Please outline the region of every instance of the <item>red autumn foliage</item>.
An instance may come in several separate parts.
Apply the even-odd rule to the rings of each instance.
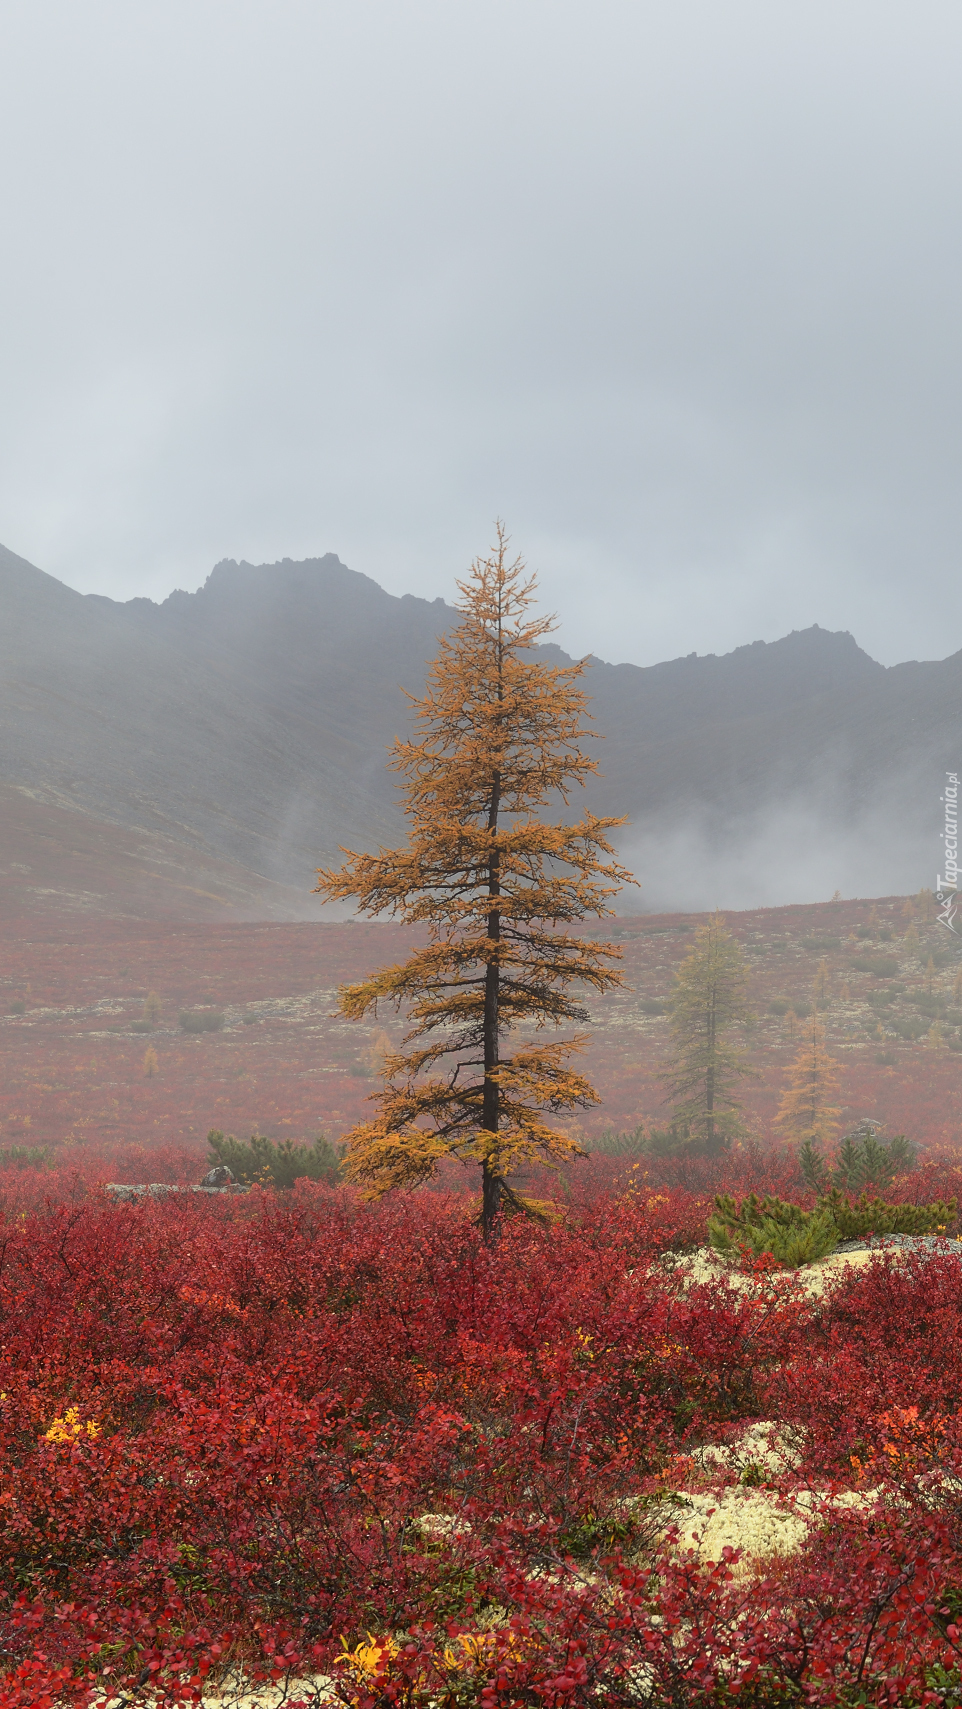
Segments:
[[[760,1275],[754,1295],[717,1281],[679,1290],[658,1258],[701,1241],[711,1187],[726,1185],[717,1165],[713,1182],[655,1187],[629,1171],[616,1191],[582,1191],[549,1229],[509,1221],[496,1252],[483,1248],[465,1197],[428,1192],[363,1209],[348,1190],[301,1184],[290,1194],[113,1205],[75,1178],[65,1198],[8,1209],[0,1229],[0,1706],[93,1702],[105,1691],[191,1702],[226,1668],[252,1678],[330,1676],[357,1709],[442,1702],[490,1706],[925,1703],[958,1701],[962,1583],[962,1277],[955,1257],[877,1261],[818,1301]],[[806,1550],[753,1575],[732,1556],[708,1567],[671,1545],[671,1500],[695,1449],[756,1418],[804,1427],[804,1459],[781,1486],[875,1489],[879,1498],[815,1526]],[[750,1184],[778,1190],[778,1160]],[[907,1197],[935,1183],[906,1181]]]

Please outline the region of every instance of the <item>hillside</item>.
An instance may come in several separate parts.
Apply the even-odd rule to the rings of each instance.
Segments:
[[[0,782],[0,926],[41,930],[46,922],[75,919],[221,922],[244,920],[302,920],[309,916],[336,918],[338,913],[303,891],[263,877],[235,861],[221,859],[161,833],[115,823],[39,800],[22,788]]]
[[[226,862],[243,908],[270,918],[301,908],[309,916],[313,869],[342,843],[372,846],[401,834],[394,780],[384,765],[385,749],[409,718],[403,688],[416,691],[452,610],[442,602],[392,596],[333,557],[271,565],[220,563],[197,593],[176,592],[161,604],[82,596],[0,547],[0,781],[35,802],[162,841],[189,906],[189,890],[219,892],[209,865]],[[821,895],[894,893],[933,884],[940,853],[939,797],[944,770],[956,764],[952,721],[962,685],[962,653],[938,663],[880,666],[850,637],[814,627],[771,643],[754,642],[722,657],[687,657],[647,668],[592,660],[587,678],[604,774],[587,792],[592,808],[629,816],[621,847],[642,881],[629,907],[749,906]],[[117,912],[169,916],[171,891],[128,884],[112,854]],[[0,834],[0,867],[25,906],[13,868],[29,867],[20,826],[17,855]]]
[[[401,682],[418,686],[443,619],[424,600],[394,600],[366,578],[348,571],[334,557],[266,570],[220,565],[197,595],[174,594],[160,606],[143,599],[122,604],[76,593],[6,552],[0,566],[0,780],[28,789],[40,800],[164,837],[196,854],[236,863],[265,878],[295,885],[308,902],[314,867],[346,837],[372,841],[394,832],[393,793],[384,766],[384,749],[406,717]]]

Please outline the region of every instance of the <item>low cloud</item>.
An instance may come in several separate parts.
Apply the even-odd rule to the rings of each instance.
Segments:
[[[707,826],[703,817],[651,828],[621,844],[620,855],[636,876],[640,889],[623,892],[617,907],[623,913],[721,909],[735,910],[829,900],[837,889],[845,898],[914,893],[924,884],[933,889],[938,856],[934,826],[900,822],[889,812],[875,811],[861,815],[857,822],[844,827],[814,806],[799,801],[730,825]]]

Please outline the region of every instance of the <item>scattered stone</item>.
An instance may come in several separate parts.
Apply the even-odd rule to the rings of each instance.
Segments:
[[[218,1194],[246,1194],[249,1190],[248,1186],[237,1183],[232,1172],[227,1166],[217,1165],[206,1174],[200,1184],[184,1187],[161,1183],[135,1184],[105,1183],[104,1190],[116,1202],[133,1202],[146,1197],[162,1199],[182,1193],[207,1195]]]
[[[903,1250],[962,1256],[962,1241],[937,1234],[923,1235],[899,1234],[871,1235],[840,1242],[831,1256],[842,1253],[889,1248]]]
[[[222,1164],[212,1167],[202,1179],[201,1186],[209,1188],[220,1188],[235,1184],[234,1174],[228,1166]]]

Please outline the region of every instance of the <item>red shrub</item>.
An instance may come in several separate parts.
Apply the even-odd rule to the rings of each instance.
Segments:
[[[291,1195],[113,1205],[76,1187],[63,1203],[8,1212],[0,1229],[0,1639],[8,1668],[0,1705],[91,1701],[104,1686],[196,1700],[209,1673],[229,1665],[269,1676],[339,1671],[348,1701],[372,1706],[446,1700],[484,1704],[740,1703],[945,1701],[937,1671],[956,1667],[955,1586],[962,1582],[962,1531],[954,1480],[962,1474],[960,1276],[955,1259],[872,1267],[818,1306],[774,1285],[749,1298],[720,1282],[679,1292],[656,1262],[666,1248],[699,1242],[710,1193],[651,1187],[636,1171],[622,1193],[584,1203],[547,1230],[509,1222],[496,1252],[481,1246],[466,1199],[435,1192],[362,1210],[348,1192],[303,1184]],[[852,1512],[766,1581],[676,1557],[657,1536],[673,1510],[659,1499],[682,1454],[742,1420],[764,1416],[808,1428],[806,1474],[892,1491],[880,1514]]]

